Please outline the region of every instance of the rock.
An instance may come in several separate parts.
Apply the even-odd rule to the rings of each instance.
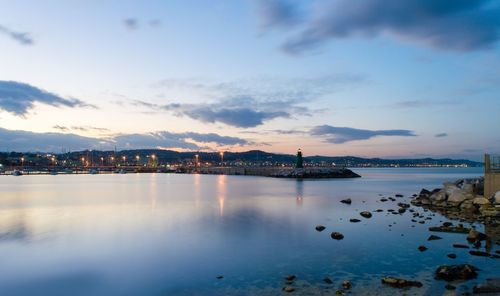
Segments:
[[[387,202],[388,200],[384,198],[380,199],[381,202]]]
[[[352,201],[349,197],[348,199],[344,199],[340,201],[341,203],[348,204],[350,205],[352,202]]]
[[[464,201],[460,206],[460,210],[461,209],[465,211],[474,211],[476,210],[476,206],[471,202],[473,201],[468,200]]]
[[[422,252],[426,251],[428,248],[422,245],[418,247],[418,250]]]
[[[410,204],[405,203],[401,203],[401,202],[397,204],[399,207],[404,208],[409,208],[410,206]]]
[[[451,222],[444,222],[442,225],[445,227],[449,227],[453,226],[453,223]]]
[[[430,241],[434,240],[438,240],[442,239],[441,237],[433,235],[430,235],[427,240]]]
[[[447,200],[448,202],[449,203],[453,203],[451,204],[457,205],[461,203],[467,199],[466,193],[463,191],[459,189],[458,190],[454,190],[449,196]]]
[[[372,214],[371,213],[367,211],[364,211],[360,213],[361,216],[365,218],[371,218],[372,216]]]
[[[500,278],[491,278],[493,279],[488,279],[484,282],[480,284],[473,287],[473,293],[475,294],[490,293],[496,293],[500,294]],[[492,295],[494,294],[489,294]]]
[[[480,251],[470,250],[472,251],[469,251],[470,254],[474,256],[486,257],[490,257],[490,254],[486,252]]]
[[[326,277],[322,280],[326,283],[329,284],[333,284],[333,281],[328,277]]]
[[[406,212],[406,209],[404,208],[399,208],[398,211],[399,214],[402,214]]]
[[[350,289],[351,285],[351,282],[348,280],[344,280],[346,281],[343,281],[342,285],[343,289],[347,290]]]
[[[434,193],[429,197],[430,200],[434,202],[435,201],[445,201],[446,199],[446,191],[442,190],[439,191]]]
[[[468,245],[460,244],[453,244],[454,249],[455,248],[458,248],[469,249],[469,246]]]
[[[477,277],[477,268],[469,264],[461,264],[459,265],[442,265],[437,268],[435,274],[435,279],[438,280],[452,281],[459,280],[466,280],[473,279]]]
[[[424,188],[423,188],[418,195],[420,197],[429,197],[431,194],[432,193],[428,190]]]
[[[395,197],[400,198],[404,197],[404,195],[400,194],[395,194]]]
[[[296,289],[290,286],[286,286],[283,288],[283,292],[284,291],[288,293],[294,292],[295,290]]]
[[[468,234],[467,239],[470,242],[485,240],[487,237],[486,235],[482,233],[475,230],[476,229],[471,229]]]
[[[493,198],[493,202],[497,204],[500,204],[500,191],[498,191],[494,194]]]
[[[375,210],[375,212],[383,212],[383,210],[382,209],[379,209]]]
[[[423,286],[421,282],[403,279],[391,277],[386,277],[381,280],[383,284],[398,288],[415,287],[421,287]]]
[[[344,237],[344,235],[338,232],[332,232],[331,234],[331,238],[337,240],[342,240]]]
[[[456,259],[457,257],[457,255],[453,253],[449,253],[451,254],[447,254],[447,258],[448,257],[452,259]]]
[[[320,232],[326,229],[326,227],[322,225],[318,225],[314,228],[319,232]]]
[[[454,183],[447,182],[443,183],[444,187],[443,191],[444,191],[446,195],[450,195],[455,191],[461,189]]]
[[[219,279],[223,279],[224,278],[223,275],[220,275],[215,278]]]
[[[349,222],[356,223],[361,222],[361,220],[353,218],[349,220],[351,221]]]
[[[490,204],[490,203],[487,198],[481,197],[478,197],[474,198],[472,202],[473,202],[474,205],[481,205]]]
[[[448,290],[455,290],[456,288],[456,287],[450,284],[446,284],[448,285],[445,285],[445,289]]]
[[[285,278],[287,282],[288,281],[293,281],[297,278],[296,277],[295,275],[290,275]]]
[[[429,231],[435,232],[439,232],[456,233],[468,233],[470,230],[470,228],[458,227],[450,227],[441,226],[437,227],[431,227],[430,226]]]

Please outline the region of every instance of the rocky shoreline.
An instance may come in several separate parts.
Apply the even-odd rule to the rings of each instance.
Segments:
[[[419,194],[414,195],[414,199],[410,202],[415,206],[422,207],[439,213],[451,219],[460,219],[470,222],[481,222],[487,224],[496,223],[500,223],[500,191],[493,196],[489,197],[484,197],[484,178],[478,178],[476,179],[461,179],[454,182],[445,182],[443,188],[437,188],[431,191],[426,189],[422,189]]]

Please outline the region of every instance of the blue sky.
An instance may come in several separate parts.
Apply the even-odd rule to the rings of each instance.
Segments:
[[[288,1],[282,0],[120,1],[0,1],[0,150],[31,150],[58,151],[62,149],[153,148],[200,150],[236,150],[261,149],[269,151],[292,153],[300,146],[307,155],[351,155],[381,157],[462,157],[480,160],[483,153],[500,151],[500,133],[494,131],[500,124],[500,48],[500,5],[498,1],[432,0],[365,0],[355,4],[347,0]]]

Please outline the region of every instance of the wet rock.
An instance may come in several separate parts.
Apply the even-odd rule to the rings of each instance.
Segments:
[[[424,188],[423,188],[418,195],[420,197],[429,197],[431,194],[432,193],[428,190]]]
[[[422,252],[426,251],[428,248],[422,245],[418,247],[418,250]]]
[[[460,244],[453,244],[453,247],[456,248],[469,249],[469,246],[468,245]]]
[[[444,190],[440,190],[440,191],[433,193],[429,198],[431,202],[432,203],[436,202],[445,201],[446,199],[446,191]]]
[[[383,210],[382,209],[379,209],[375,210],[375,212],[383,212]]]
[[[284,292],[290,293],[295,291],[295,288],[294,288],[290,286],[285,286],[283,289]]]
[[[458,227],[450,227],[441,226],[437,227],[431,227],[430,226],[429,231],[436,232],[459,233],[468,233],[470,232],[470,228]]]
[[[384,198],[380,199],[381,202],[387,202],[388,200]]]
[[[427,240],[430,241],[434,240],[438,240],[442,239],[441,237],[434,235],[430,235]]]
[[[480,251],[472,250],[468,252],[470,253],[469,254],[473,255],[473,256],[490,257],[490,254],[486,252]]]
[[[216,279],[222,279],[225,277],[223,275],[220,275],[216,276]]]
[[[351,285],[351,282],[348,280],[344,280],[342,284],[343,289],[347,290],[350,289]]]
[[[326,229],[326,227],[322,225],[318,225],[314,228],[319,232],[320,232]]]
[[[296,277],[295,275],[290,275],[285,278],[287,282],[288,281],[293,281],[297,278]]]
[[[445,289],[448,290],[456,290],[456,287],[450,284],[446,284],[448,285],[445,285]]]
[[[437,268],[435,274],[435,279],[438,280],[452,281],[459,280],[467,280],[476,278],[478,269],[476,267],[469,264],[461,264],[459,265],[442,265]]]
[[[333,284],[333,281],[328,277],[326,277],[322,280],[327,284]]]
[[[405,203],[401,203],[401,202],[397,204],[399,207],[404,208],[409,208],[410,206],[410,204]]]
[[[470,242],[485,240],[487,237],[486,235],[482,233],[475,230],[476,229],[471,229],[468,234],[467,239]]]
[[[443,225],[445,227],[449,227],[453,226],[453,223],[451,222],[444,222]]]
[[[345,237],[344,236],[342,233],[338,232],[332,232],[331,234],[331,238],[337,240],[341,240]]]
[[[404,197],[404,195],[400,194],[395,194],[395,197],[400,198]]]
[[[480,284],[473,287],[473,294],[492,293],[489,295],[498,295],[493,293],[497,293],[500,294],[500,278],[491,278],[493,279],[488,279],[484,282]]]
[[[341,203],[348,204],[350,205],[352,202],[353,201],[349,198],[345,199],[344,199],[340,201]]]
[[[361,216],[365,218],[371,218],[372,216],[372,214],[371,213],[367,211],[364,211],[360,213]]]
[[[402,214],[406,212],[406,209],[404,208],[399,208],[398,211],[399,214]]]
[[[349,220],[351,221],[349,222],[356,223],[361,222],[361,220],[353,218]]]
[[[417,287],[421,287],[423,286],[421,282],[417,281],[408,280],[399,278],[390,277],[386,277],[381,280],[383,284],[398,288]]]
[[[451,254],[447,254],[447,258],[448,257],[452,259],[456,259],[457,257],[457,255],[453,253],[449,253]]]

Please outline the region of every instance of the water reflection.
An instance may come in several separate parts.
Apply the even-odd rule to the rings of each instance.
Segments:
[[[219,211],[220,217],[222,217],[224,213],[224,206],[226,195],[226,175],[220,175],[218,176],[217,177],[217,194],[219,207]]]
[[[296,191],[296,203],[298,206],[302,206],[303,202],[303,193],[304,189],[303,188],[304,184],[303,180],[298,179],[297,181],[296,179],[296,185],[295,183]]]

